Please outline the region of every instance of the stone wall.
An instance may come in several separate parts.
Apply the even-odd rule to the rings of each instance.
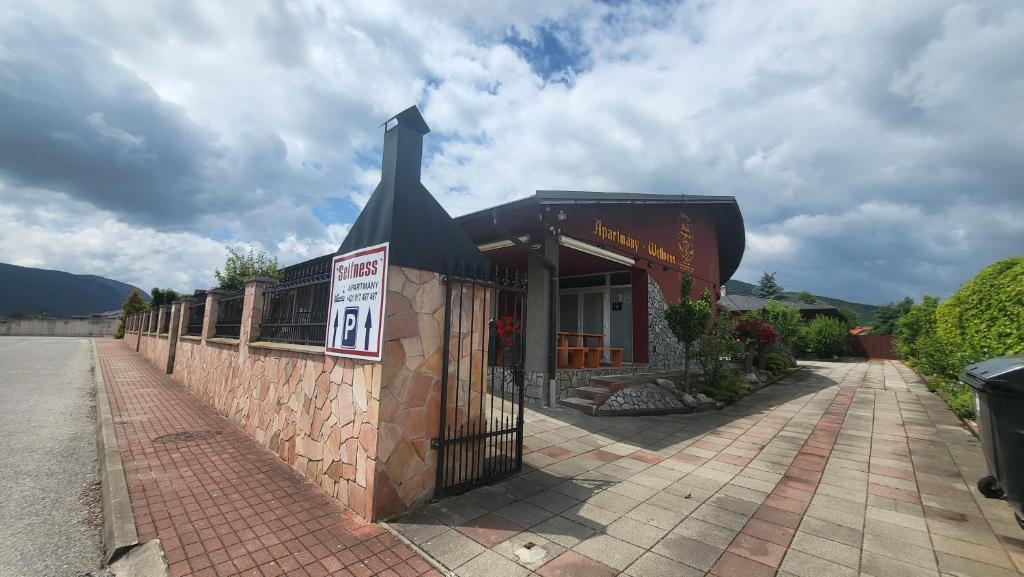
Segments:
[[[115,317],[91,317],[87,318],[34,318],[22,319],[0,318],[0,335],[13,336],[113,336],[119,324],[119,319]]]
[[[649,360],[648,372],[660,372],[681,369],[684,363],[683,347],[671,332],[664,315],[667,306],[665,298],[658,284],[648,277],[648,308]]]
[[[155,366],[164,371],[166,370],[166,361],[169,350],[169,334],[143,333],[140,337],[137,350],[141,354]]]
[[[380,396],[381,425],[378,434],[376,459],[375,498],[377,502],[377,518],[388,517],[425,501],[433,495],[436,472],[436,452],[429,446],[439,429],[441,374],[443,356],[444,288],[436,273],[389,267],[387,314],[384,328],[383,371]]]
[[[158,343],[169,342],[173,345],[173,374],[193,395],[203,400],[330,495],[365,518],[373,520],[390,517],[433,497],[437,462],[431,442],[439,430],[445,296],[444,286],[438,274],[391,266],[388,270],[388,288],[381,363],[325,355],[322,347],[262,342],[257,341],[265,281],[252,281],[246,287],[240,339],[225,339],[212,337],[219,293],[208,292],[202,336],[184,336],[188,316],[186,302],[175,304],[176,320],[170,340],[130,330],[124,344],[137,349],[159,367]],[[458,323],[458,308],[464,308],[463,327],[453,327],[452,335],[462,335],[463,362],[450,366],[479,367],[486,357],[485,291],[478,291],[475,298],[453,299],[453,323]],[[466,399],[471,384],[479,385],[469,371],[451,376],[451,395],[458,389]],[[472,410],[472,402],[464,407],[447,407],[453,415]],[[452,342],[452,354],[460,348]]]

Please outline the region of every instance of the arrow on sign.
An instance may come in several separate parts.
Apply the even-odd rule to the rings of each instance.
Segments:
[[[337,331],[339,322],[337,310],[336,313],[333,325],[334,330],[333,335],[332,342],[332,346],[336,346]]]
[[[372,324],[372,309],[368,309],[367,312],[366,320],[364,324],[364,328],[366,329],[365,337],[364,350],[369,352],[370,331]]]

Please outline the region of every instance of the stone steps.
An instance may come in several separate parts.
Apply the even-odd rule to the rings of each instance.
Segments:
[[[602,405],[616,391],[606,387],[594,386],[577,387],[574,392],[578,398],[593,400],[596,405]]]
[[[557,401],[559,405],[574,409],[592,416],[596,415],[599,407],[594,400],[577,397],[571,397]]]

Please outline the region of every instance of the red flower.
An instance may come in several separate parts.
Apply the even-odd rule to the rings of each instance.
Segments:
[[[742,318],[737,324],[735,331],[735,338],[744,344],[755,343],[762,345],[772,344],[778,341],[779,336],[777,332],[771,325],[756,317]]]
[[[507,351],[511,350],[515,345],[517,336],[521,333],[521,327],[517,320],[511,316],[507,316],[496,319],[495,324],[498,337],[504,349]]]

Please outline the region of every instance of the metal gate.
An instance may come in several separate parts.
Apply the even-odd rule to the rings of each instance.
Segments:
[[[435,494],[440,497],[461,492],[478,485],[494,482],[522,470],[522,460],[526,299],[525,280],[517,273],[507,272],[488,278],[473,278],[462,275],[448,275],[444,277],[446,303],[444,325],[439,431],[434,443],[438,456]]]

